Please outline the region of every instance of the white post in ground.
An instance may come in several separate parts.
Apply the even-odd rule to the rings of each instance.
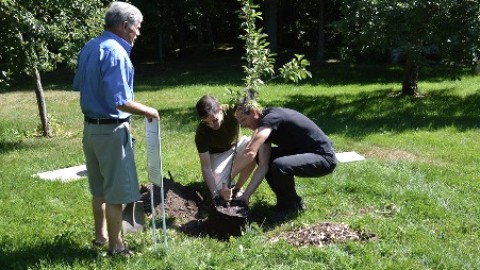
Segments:
[[[166,233],[165,201],[164,197],[163,176],[162,171],[161,150],[160,127],[158,119],[153,119],[150,122],[146,117],[145,119],[147,151],[148,175],[149,179],[152,185],[150,191],[151,195],[152,219],[152,234],[154,245],[154,249],[156,253],[157,249],[157,241],[155,221],[154,191],[154,184],[160,187],[161,198],[162,214],[164,246],[166,253],[168,249]]]

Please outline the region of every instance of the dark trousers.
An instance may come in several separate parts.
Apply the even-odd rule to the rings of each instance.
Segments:
[[[303,177],[320,177],[332,173],[336,166],[336,160],[333,154],[327,154],[323,155],[312,153],[307,153],[290,155],[281,151],[283,150],[277,147],[272,147],[269,170],[265,177],[270,187],[277,197],[277,206],[281,208],[286,208],[294,206],[300,199],[295,189],[294,176]]]

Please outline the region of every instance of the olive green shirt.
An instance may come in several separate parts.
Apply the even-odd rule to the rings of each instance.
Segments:
[[[201,122],[198,124],[195,136],[195,141],[198,153],[203,153],[207,152],[214,153],[221,153],[226,151],[235,145],[236,139],[237,131],[240,132],[238,121],[236,119],[234,114],[235,112],[234,108],[226,104],[222,104],[221,107],[223,111],[224,115],[224,119],[219,129],[218,130],[214,130],[210,128]]]

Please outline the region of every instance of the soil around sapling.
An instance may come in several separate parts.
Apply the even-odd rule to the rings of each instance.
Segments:
[[[202,194],[198,190],[179,184],[168,178],[164,178],[163,183],[164,188],[165,210],[166,218],[171,221],[171,226],[188,235],[195,236],[208,236],[219,239],[227,239],[231,236],[239,236],[243,228],[247,222],[246,216],[239,216],[239,211],[237,206],[230,207],[222,209],[215,208],[209,200],[205,200]],[[144,210],[147,217],[151,217],[151,200],[150,195],[151,185],[140,185],[141,200],[144,202]],[[161,206],[161,195],[160,187],[153,185],[155,211],[156,217],[161,216],[162,211]]]
[[[232,236],[240,236],[245,226],[249,221],[246,216],[245,209],[242,205],[213,206],[210,200],[206,200],[199,190],[176,183],[172,179],[164,178],[163,182],[165,198],[165,211],[167,220],[169,220],[169,225],[185,234],[196,237],[208,236],[216,239],[225,240]],[[322,222],[309,227],[293,229],[276,235],[270,238],[270,242],[273,243],[283,240],[292,245],[300,247],[303,246],[324,246],[329,244],[350,241],[365,241],[377,239],[376,233],[369,233],[353,230],[346,224],[330,222]],[[144,210],[147,217],[151,217],[150,189],[152,185],[140,185],[141,200],[144,202]],[[162,215],[161,203],[160,187],[153,185],[155,210],[157,218]],[[265,223],[265,218],[254,215],[254,222],[257,218],[263,225],[270,226],[276,225]]]

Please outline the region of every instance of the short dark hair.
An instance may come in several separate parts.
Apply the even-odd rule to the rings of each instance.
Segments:
[[[246,96],[241,98],[237,100],[235,107],[237,112],[248,115],[250,114],[250,110],[254,110],[261,111],[261,107],[257,101],[256,102],[255,96],[253,92],[247,92]]]
[[[208,95],[204,95],[206,96],[201,97],[197,103],[196,104],[196,110],[198,115],[201,119],[209,115],[210,114],[214,114],[220,111],[221,109],[220,103],[219,103],[215,97]]]

